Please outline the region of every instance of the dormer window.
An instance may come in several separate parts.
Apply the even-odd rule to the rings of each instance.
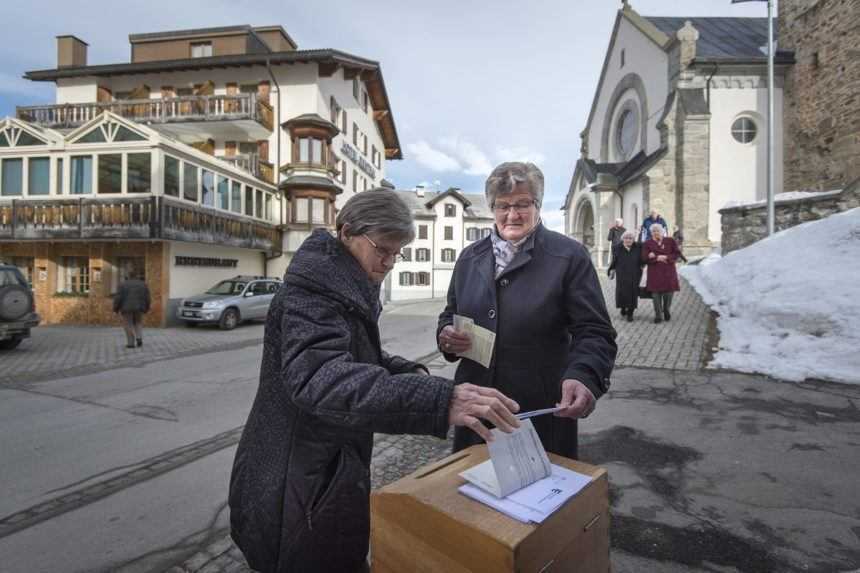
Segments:
[[[212,42],[198,42],[194,43],[191,43],[191,57],[194,58],[210,57],[213,55],[212,46]]]

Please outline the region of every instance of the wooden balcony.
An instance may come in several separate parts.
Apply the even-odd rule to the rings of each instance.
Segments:
[[[274,167],[272,163],[261,160],[257,153],[248,153],[229,156],[220,156],[219,159],[230,163],[264,181],[274,184]]]
[[[224,245],[258,250],[279,255],[282,249],[281,233],[276,226],[235,214],[202,207],[168,197],[147,196],[114,198],[65,198],[53,200],[37,200],[17,199],[0,201],[0,241],[162,239]]]
[[[253,122],[265,131],[264,138],[273,131],[274,117],[271,105],[252,94],[192,96],[182,96],[169,98],[124,100],[75,104],[64,104],[16,107],[16,114],[19,119],[54,129],[74,129],[93,119],[106,110],[134,121],[168,127],[173,125],[179,136],[187,131],[180,128],[181,124],[191,124],[205,122]]]

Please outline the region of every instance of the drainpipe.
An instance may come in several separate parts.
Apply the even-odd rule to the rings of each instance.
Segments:
[[[276,128],[277,132],[276,139],[276,161],[274,174],[276,187],[279,186],[280,176],[281,144],[281,109],[280,86],[275,76],[272,71],[269,58],[267,56],[266,63],[266,67],[269,75],[273,83],[277,89],[278,97],[276,116]],[[284,219],[284,203],[282,200],[282,214],[282,224]]]
[[[706,87],[706,96],[708,108],[708,112],[710,113],[710,93],[711,81],[714,76],[718,73],[719,69],[719,64],[715,63],[713,70],[707,80]]]

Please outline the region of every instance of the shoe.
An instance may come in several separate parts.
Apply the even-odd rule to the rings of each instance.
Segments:
[[[137,347],[141,347],[142,345],[142,339],[138,338],[136,341]]]
[[[655,317],[653,322],[656,324],[662,323],[663,322],[662,318],[658,317]]]
[[[632,322],[633,320],[633,316],[632,312],[628,314],[627,315],[627,322]]]
[[[135,345],[131,344],[132,345],[126,345],[126,348],[131,348],[131,349],[135,348]]]
[[[664,320],[668,322],[669,321],[670,321],[671,316],[669,311],[667,310],[665,311],[664,312]]]

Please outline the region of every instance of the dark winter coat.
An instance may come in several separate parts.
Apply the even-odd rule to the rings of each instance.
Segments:
[[[642,247],[642,261],[648,265],[647,274],[646,289],[651,292],[671,292],[680,290],[679,281],[676,268],[676,262],[680,255],[680,251],[674,239],[665,236],[659,244],[653,239],[649,239]],[[666,255],[667,262],[657,262],[656,257],[660,255]],[[650,252],[655,254],[654,258],[649,257]]]
[[[653,218],[649,215],[643,222],[642,226],[640,229],[640,242],[643,243],[651,238],[651,233],[650,229],[652,225],[656,223],[661,225],[664,230],[664,234],[668,232],[668,225],[666,221],[662,216],[658,215],[656,219]]]
[[[253,569],[263,572],[348,573],[362,569],[368,552],[370,471],[373,432],[446,435],[453,384],[448,380],[416,373],[420,365],[382,352],[378,327],[378,292],[356,260],[326,230],[317,230],[305,241],[292,260],[267,316],[259,388],[235,457],[230,485],[231,535]]]
[[[452,324],[454,314],[471,317],[476,324],[495,332],[495,351],[489,370],[469,359],[461,359],[454,380],[495,388],[518,402],[522,412],[554,406],[561,399],[561,382],[568,378],[580,380],[599,399],[608,389],[617,349],[614,330],[610,322],[597,276],[586,248],[572,239],[540,226],[529,238],[500,276],[495,278],[495,261],[490,237],[485,238],[467,247],[458,258],[447,295],[447,306],[439,318],[437,334],[447,325]],[[548,416],[534,417],[533,422],[546,450],[572,458],[577,458],[577,420]],[[470,430],[456,428],[454,451],[480,442],[479,436]],[[456,355],[445,353],[449,362],[459,359]]]
[[[611,244],[612,247],[622,242],[622,236],[626,231],[625,227],[622,226],[618,227],[612,227],[609,231],[607,239]]]
[[[122,282],[119,286],[113,300],[113,312],[130,313],[136,312],[145,313],[149,311],[151,303],[150,292],[144,281],[136,279],[130,279]]]
[[[634,242],[629,250],[624,247],[623,243],[615,246],[612,251],[612,260],[608,270],[615,273],[615,296],[616,308],[638,308],[639,286],[642,276],[642,272],[644,264],[641,259],[641,244]]]

